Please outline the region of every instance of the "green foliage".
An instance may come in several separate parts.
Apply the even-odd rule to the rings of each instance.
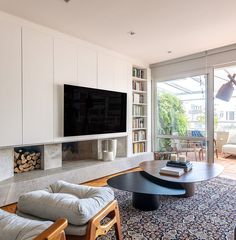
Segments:
[[[198,121],[204,125],[205,125],[205,121],[206,121],[205,115],[200,115],[197,119]],[[214,117],[214,127],[217,128],[218,124],[218,120],[219,122],[218,117],[216,114]]]
[[[171,135],[176,132],[177,132],[179,136],[183,136],[186,135],[187,131],[188,121],[187,123],[187,118],[184,111],[181,100],[179,99],[175,96],[168,93],[162,93],[159,95],[158,104],[158,111],[159,109],[158,115],[159,121],[158,126],[158,130],[159,134],[166,135]],[[169,139],[162,139],[162,141],[160,141],[161,146],[166,148],[171,146],[171,143]]]

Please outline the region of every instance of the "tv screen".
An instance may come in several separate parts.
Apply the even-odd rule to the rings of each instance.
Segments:
[[[125,93],[102,90],[83,87],[74,86],[70,85],[64,85],[64,136],[76,136],[83,135],[100,134],[111,133],[126,132],[126,116],[127,94]]]

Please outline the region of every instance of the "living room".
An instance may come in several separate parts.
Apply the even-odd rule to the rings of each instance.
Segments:
[[[0,100],[0,208],[0,239],[91,239],[234,239],[234,229],[236,225],[235,207],[236,195],[236,136],[234,126],[236,110],[234,106],[236,75],[236,37],[233,30],[236,20],[234,11],[236,3],[231,0],[224,2],[208,0],[203,3],[183,0],[179,4],[168,1],[119,1],[43,0],[39,1],[23,0],[0,0],[0,75],[1,79]],[[167,174],[180,174],[173,177]],[[165,172],[171,168],[172,173]]]

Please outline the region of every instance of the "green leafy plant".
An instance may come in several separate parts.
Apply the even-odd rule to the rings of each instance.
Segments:
[[[197,119],[201,124],[205,125],[206,118],[205,117],[207,116],[203,115],[200,115]],[[219,122],[218,117],[216,114],[214,117],[214,125],[215,129],[217,129],[218,123]]]
[[[181,100],[177,97],[171,94],[167,93],[162,93],[159,95],[158,102],[158,130],[159,134],[164,135],[171,135],[176,132],[179,136],[183,136],[186,135],[187,131],[188,124],[187,119]],[[171,147],[171,140],[169,139],[160,139],[160,142],[161,148],[167,148]]]

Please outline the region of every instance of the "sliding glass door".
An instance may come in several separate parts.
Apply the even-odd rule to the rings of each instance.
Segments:
[[[155,110],[155,146],[156,158],[160,158],[160,159],[169,157],[171,153],[175,153],[179,155],[186,155],[187,159],[195,161],[205,161],[207,154],[207,129],[206,125],[207,119],[207,108],[206,99],[207,79],[206,75],[200,75],[165,81],[155,83],[155,104],[154,102]]]

